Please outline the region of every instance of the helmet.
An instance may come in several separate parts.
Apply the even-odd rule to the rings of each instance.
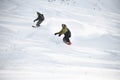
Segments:
[[[37,12],[38,15],[41,13]]]
[[[66,24],[62,24],[62,27],[65,28],[66,26]]]

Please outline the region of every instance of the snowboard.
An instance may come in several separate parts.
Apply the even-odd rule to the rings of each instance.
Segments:
[[[32,25],[33,28],[37,28],[41,26],[36,26]]]
[[[67,45],[71,45],[73,43],[70,42],[66,42]]]
[[[33,28],[37,27],[33,25],[32,25]]]
[[[69,45],[73,44],[70,42],[66,42],[68,41],[63,40],[64,43],[68,45]]]

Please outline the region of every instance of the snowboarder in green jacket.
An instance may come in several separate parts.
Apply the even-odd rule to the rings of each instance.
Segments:
[[[60,35],[64,34],[63,40],[66,44],[71,45],[70,39],[69,39],[71,36],[71,31],[67,28],[66,24],[62,24],[62,29],[58,32],[54,34],[57,35],[58,33],[58,36],[62,36]]]

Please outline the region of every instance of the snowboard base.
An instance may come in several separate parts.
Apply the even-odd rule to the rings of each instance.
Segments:
[[[66,42],[64,39],[63,41],[64,43],[68,45],[69,45],[73,44],[70,42]]]
[[[36,26],[32,25],[33,28],[41,27],[40,26]]]
[[[35,28],[37,26],[33,26],[33,25],[31,26]]]
[[[66,42],[67,45],[71,45],[73,43],[70,42]]]

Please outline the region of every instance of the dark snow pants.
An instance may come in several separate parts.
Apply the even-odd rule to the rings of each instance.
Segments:
[[[36,25],[38,28],[43,21],[41,20],[39,20],[36,24]]]
[[[69,39],[71,36],[71,32],[69,30],[63,35],[65,35],[63,39],[64,42],[67,43],[65,42],[70,42],[70,39]]]

